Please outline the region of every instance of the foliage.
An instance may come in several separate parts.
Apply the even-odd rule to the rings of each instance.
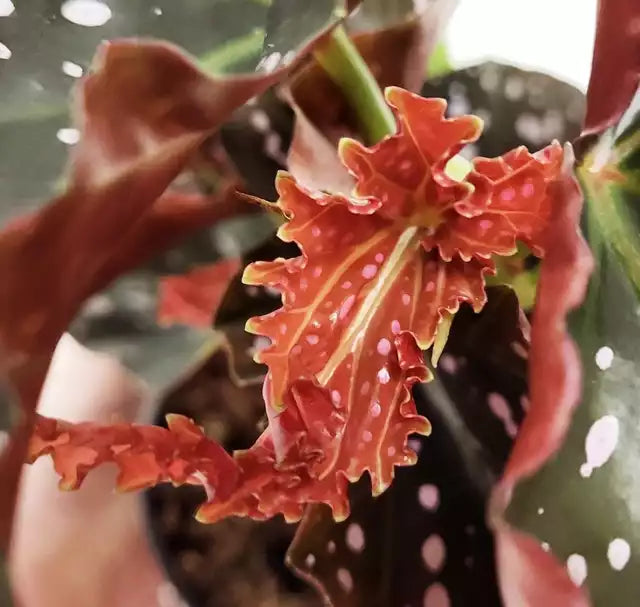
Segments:
[[[80,133],[62,192],[44,207],[9,222],[0,235],[0,353],[7,398],[2,426],[12,433],[1,463],[0,536],[7,547],[21,463],[50,454],[62,489],[77,489],[93,469],[108,461],[118,468],[117,488],[125,492],[167,483],[202,487],[207,497],[195,516],[208,524],[237,515],[263,521],[281,514],[288,523],[302,520],[287,557],[292,567],[337,606],[478,603],[484,605],[627,605],[637,594],[637,552],[635,409],[640,244],[637,240],[638,156],[637,30],[616,36],[614,23],[638,24],[640,13],[630,0],[602,0],[583,135],[575,164],[572,148],[554,141],[532,154],[521,144],[504,150],[504,134],[485,144],[491,153],[465,161],[481,144],[482,119],[460,108],[489,71],[446,75],[452,102],[419,93],[429,53],[455,2],[315,2],[296,12],[291,1],[245,2],[259,29],[235,31],[197,63],[169,43],[125,40],[104,43],[77,91],[75,117]],[[93,294],[196,231],[249,212],[267,227],[254,245],[159,281],[158,324],[190,325],[209,340],[200,375],[210,372],[224,408],[264,405],[266,421],[254,442],[232,452],[228,442],[180,413],[167,414],[166,427],[124,423],[68,422],[35,413],[55,345]],[[262,134],[269,159],[253,163],[246,122]],[[0,124],[29,122],[12,102]],[[275,116],[296,120],[284,136],[270,130]],[[506,97],[514,97],[521,73],[504,75]],[[582,113],[568,91],[561,92],[569,115]],[[209,76],[201,66],[221,72],[255,69],[240,76]],[[525,129],[535,145],[547,145],[548,137]],[[533,309],[530,349],[529,323],[521,308]],[[239,9],[226,7],[238,26]],[[499,101],[503,119],[512,109]],[[504,76],[489,64],[493,80]],[[461,583],[473,571],[473,583]]]

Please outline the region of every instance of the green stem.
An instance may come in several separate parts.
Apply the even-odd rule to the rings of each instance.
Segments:
[[[364,136],[369,144],[377,143],[385,136],[395,133],[396,128],[395,120],[374,77],[370,71],[366,63],[353,43],[343,26],[337,26],[325,44],[319,46],[314,52],[314,56],[330,77],[341,89],[356,114]]]

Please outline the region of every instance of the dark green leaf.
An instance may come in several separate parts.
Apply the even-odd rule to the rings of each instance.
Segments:
[[[75,131],[60,131],[72,127],[67,105],[77,76],[88,72],[96,47],[104,40],[129,37],[157,38],[177,44],[199,58],[201,67],[212,73],[227,75],[253,72],[257,69],[269,72],[297,58],[301,50],[320,32],[345,14],[341,0],[321,0],[307,3],[301,12],[299,3],[259,0],[191,0],[177,3],[170,0],[110,0],[106,23],[95,27],[86,27],[63,16],[63,1],[21,3],[11,16],[3,18],[0,27],[1,40],[12,52],[10,59],[2,61],[0,85],[0,180],[1,222],[23,210],[36,207],[60,188],[66,156],[65,151],[76,136]]]
[[[586,152],[577,169],[585,199],[583,228],[596,263],[584,303],[570,318],[570,331],[579,349],[583,376],[581,401],[575,412],[562,448],[536,475],[518,486],[508,512],[508,520],[546,542],[561,561],[568,561],[573,578],[580,582],[585,571],[584,585],[596,606],[614,607],[635,604],[639,593],[640,523],[637,489],[640,485],[640,457],[638,392],[640,387],[640,217],[638,210],[640,195],[640,115],[637,100],[618,123],[603,133]]]

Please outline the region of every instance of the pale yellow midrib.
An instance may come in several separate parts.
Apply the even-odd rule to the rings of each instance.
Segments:
[[[382,299],[395,283],[391,278],[398,273],[398,266],[408,248],[413,247],[418,248],[420,244],[419,240],[413,239],[418,231],[418,226],[411,226],[403,231],[390,255],[378,275],[375,286],[369,292],[358,312],[341,339],[339,346],[334,352],[325,365],[315,376],[321,385],[326,385],[340,363],[353,349],[353,344],[364,329],[370,322],[378,308],[377,303]]]

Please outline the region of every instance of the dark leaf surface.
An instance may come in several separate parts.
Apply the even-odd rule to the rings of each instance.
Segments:
[[[83,12],[78,1],[20,3],[12,15],[0,20],[0,39],[10,49],[11,57],[3,61],[0,92],[0,179],[1,221],[21,210],[35,208],[61,188],[61,178],[67,149],[73,145],[78,135],[67,111],[70,92],[77,79],[89,71],[96,47],[104,40],[129,37],[162,39],[179,45],[200,59],[200,65],[209,72],[219,74],[269,73],[297,58],[299,52],[318,33],[337,20],[342,8],[341,1],[326,0],[310,3],[304,13],[286,6],[286,2],[265,3],[258,0],[217,0],[210,2],[195,0],[179,3],[166,0],[151,2],[144,0],[114,0],[107,5],[93,1]]]
[[[362,605],[434,607],[438,606],[501,605],[495,575],[492,537],[485,525],[484,505],[495,475],[501,472],[513,437],[523,416],[523,394],[526,388],[523,374],[526,351],[516,299],[507,289],[490,289],[489,304],[478,316],[465,307],[456,317],[449,342],[439,364],[437,381],[414,389],[419,411],[430,419],[433,429],[430,437],[413,437],[411,444],[419,453],[417,466],[398,470],[392,487],[378,498],[371,498],[368,479],[363,479],[352,489],[352,514],[344,523],[335,524],[325,506],[310,507],[288,555],[292,566],[326,593],[337,607]]]
[[[493,157],[519,145],[525,145],[531,149],[546,145],[553,140],[569,141],[578,136],[584,112],[584,96],[580,91],[568,84],[542,73],[524,70],[511,66],[490,62],[453,72],[442,77],[428,80],[423,86],[421,95],[447,98],[448,110],[450,116],[472,113],[485,120],[484,136],[462,153],[470,157],[477,155]]]
[[[634,103],[616,126],[604,132],[586,153],[577,170],[585,198],[583,225],[596,265],[582,306],[570,318],[570,331],[579,349],[582,372],[582,395],[570,393],[580,401],[561,449],[539,472],[516,490],[508,515],[509,520],[548,543],[556,557],[566,562],[571,579],[587,588],[594,605],[628,605],[637,600],[640,584],[638,576],[640,539],[635,489],[640,481],[638,473],[638,393],[640,322],[638,315],[640,241],[638,237],[639,164],[640,148],[638,104]]]

